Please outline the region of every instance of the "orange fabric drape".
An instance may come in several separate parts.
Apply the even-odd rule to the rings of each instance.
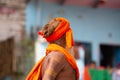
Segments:
[[[53,33],[54,34],[52,34],[48,37],[43,37],[46,38],[47,41],[50,42],[57,40],[61,37],[64,36],[62,35],[66,33],[66,46],[67,44],[68,48],[71,48],[72,47],[74,43],[72,33],[72,29],[71,31],[70,25],[68,21],[68,20],[65,19],[65,18],[57,17],[59,18],[55,18],[55,19],[60,21],[60,23],[57,27]],[[38,32],[38,34],[44,36],[42,32]]]
[[[54,44],[50,44],[47,48],[46,51],[47,49],[47,54],[51,51],[55,51],[53,50],[57,51],[56,50],[61,52],[65,55],[66,59],[68,62],[73,68],[76,72],[76,74],[77,80],[79,79],[79,70],[77,66],[76,62],[74,58],[71,54],[72,53],[70,53],[62,47],[58,45]]]
[[[45,57],[44,57],[36,64],[35,65],[29,73],[26,78],[26,80],[39,80],[40,76],[41,78],[40,73],[41,69],[41,65]]]
[[[54,51],[59,51],[64,54],[66,59],[68,62],[73,68],[76,72],[76,76],[77,80],[79,80],[79,71],[77,65],[73,56],[66,50],[60,46],[55,44],[49,44],[46,50],[46,55],[50,54],[49,53],[49,52]],[[26,79],[27,80],[39,80],[41,77],[40,73],[41,71],[41,64],[44,59],[45,58],[41,59],[38,63],[39,64],[36,64],[32,70],[28,75]]]
[[[85,67],[84,69],[83,80],[92,80],[90,75],[89,72],[88,67]]]

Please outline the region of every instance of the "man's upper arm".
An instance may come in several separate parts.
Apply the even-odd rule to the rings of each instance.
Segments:
[[[59,52],[55,52],[55,51],[51,53],[50,53],[49,57],[50,56],[48,61],[49,61],[47,65],[47,67],[43,75],[43,76],[42,80],[55,80],[56,77],[60,71],[61,71],[65,64],[65,58],[63,54]]]

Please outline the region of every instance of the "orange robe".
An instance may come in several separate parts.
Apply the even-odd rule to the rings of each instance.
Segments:
[[[84,69],[83,80],[92,80],[90,75],[88,67],[85,67]]]

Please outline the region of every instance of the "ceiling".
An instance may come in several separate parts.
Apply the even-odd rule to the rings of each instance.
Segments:
[[[45,0],[43,1],[50,2],[54,2],[66,5],[66,4],[70,5],[83,6],[89,6],[95,8],[101,7],[106,8],[116,8],[120,9],[120,0]]]

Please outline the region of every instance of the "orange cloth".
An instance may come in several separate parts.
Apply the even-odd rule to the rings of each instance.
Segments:
[[[92,80],[90,75],[89,72],[88,68],[86,66],[84,69],[83,80]]]
[[[66,46],[67,44],[68,48],[71,48],[72,47],[74,43],[72,33],[72,29],[71,31],[70,25],[68,21],[68,20],[65,19],[65,18],[57,17],[59,18],[55,18],[55,19],[60,21],[60,23],[57,27],[53,33],[54,34],[52,34],[48,37],[43,37],[46,38],[47,41],[49,42],[57,40],[63,36],[63,34],[67,33],[66,34]],[[38,32],[38,34],[43,36],[43,33],[42,32]]]
[[[79,71],[76,63],[74,58],[70,53],[60,46],[56,44],[49,44],[46,50],[46,55],[50,54],[49,53],[49,52],[54,51],[59,51],[64,54],[66,59],[68,62],[73,68],[76,72],[76,76],[77,80],[79,80]],[[42,60],[39,61],[38,64],[36,64],[32,70],[28,75],[26,79],[27,80],[37,80],[41,79],[41,73],[40,75],[41,70],[41,66],[42,62],[44,59],[43,57]]]

